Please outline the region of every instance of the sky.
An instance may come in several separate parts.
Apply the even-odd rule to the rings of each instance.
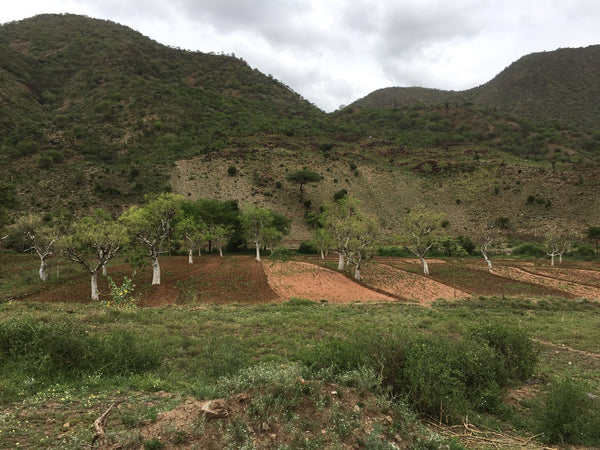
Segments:
[[[329,112],[365,96],[376,89],[395,86],[406,87],[416,86],[448,90],[465,90],[485,83],[522,56],[535,52],[600,44],[600,0],[288,0],[3,0],[0,10],[0,23],[19,20],[43,13],[71,13],[109,20],[125,25],[165,45],[195,51],[234,54],[265,74],[270,74],[323,110]]]

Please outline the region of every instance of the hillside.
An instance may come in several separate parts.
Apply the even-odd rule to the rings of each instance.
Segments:
[[[393,87],[377,90],[351,104],[349,108],[364,107],[393,107],[418,103],[429,105],[441,104],[449,101],[457,103],[469,102],[487,109],[493,109],[505,114],[540,121],[561,121],[580,127],[600,129],[600,44],[584,48],[564,49],[526,55],[510,65],[490,81],[480,86],[464,91],[446,91],[437,89]]]
[[[32,155],[38,168],[60,171],[61,163],[66,162],[80,174],[77,184],[100,193],[130,195],[135,191],[164,191],[166,177],[162,164],[170,164],[175,160],[223,148],[233,138],[269,130],[276,133],[301,134],[307,124],[317,123],[324,114],[285,85],[249,67],[243,60],[227,55],[214,55],[178,50],[161,45],[126,27],[109,22],[71,15],[43,15],[0,27],[1,133],[2,156],[14,162],[20,174],[30,180],[37,175],[26,158]],[[95,182],[88,186],[89,170],[81,169],[81,160],[93,166]]]
[[[294,244],[311,236],[302,221],[307,208],[315,210],[342,188],[361,200],[365,210],[379,217],[385,235],[394,235],[399,220],[409,208],[421,203],[447,214],[450,232],[464,235],[479,223],[509,217],[511,230],[515,235],[537,237],[555,220],[577,230],[600,223],[597,164],[600,160],[600,132],[587,125],[599,83],[596,79],[597,47],[525,57],[481,87],[460,93],[418,88],[380,90],[336,113],[325,114],[281,82],[252,69],[238,57],[186,51],[161,45],[124,26],[110,22],[72,15],[44,15],[0,26],[0,203],[13,217],[24,212],[63,208],[76,214],[101,206],[117,212],[141,200],[146,193],[172,190],[190,199],[205,197],[265,205],[294,218],[290,240]],[[535,62],[541,74],[561,85],[550,90],[580,110],[581,121],[576,123],[534,116],[527,111],[554,111],[543,102],[560,101],[537,88],[544,83],[512,83],[536,58],[561,60],[562,64]],[[323,174],[323,182],[305,187],[310,205],[298,202],[297,187],[285,180],[288,173],[306,167]],[[580,65],[571,78],[567,72],[564,54],[575,55]],[[521,99],[520,110],[509,110],[515,99]]]

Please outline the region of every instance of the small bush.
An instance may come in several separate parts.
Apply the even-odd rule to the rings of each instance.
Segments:
[[[411,257],[412,255],[408,250],[402,247],[396,246],[379,246],[377,249],[377,256],[390,257]]]
[[[512,252],[513,255],[526,256],[539,258],[545,256],[545,252],[543,248],[539,244],[531,243],[522,243],[515,248]]]
[[[545,401],[542,405],[538,414],[539,426],[539,432],[543,433],[543,441],[549,444],[578,445],[600,447],[600,399],[590,394],[589,386],[581,382],[570,379],[565,379],[551,384],[548,390]]]
[[[493,412],[500,405],[502,392],[496,381],[496,375],[499,364],[494,351],[490,348],[468,339],[450,339],[439,337],[424,337],[414,341],[407,350],[405,366],[400,378],[396,380],[394,385],[395,391],[406,394],[411,402],[418,411],[451,422],[461,419],[473,408],[486,412]]]
[[[281,261],[286,261],[290,259],[292,255],[291,251],[288,248],[284,247],[278,247],[273,250],[269,256],[270,260]]]
[[[297,252],[301,254],[311,255],[313,254],[317,254],[318,252],[317,248],[311,242],[307,242],[305,241],[300,244]]]
[[[227,170],[228,175],[231,176],[235,176],[237,173],[237,168],[235,166],[231,165],[230,165]]]
[[[474,332],[474,336],[484,343],[492,348],[496,351],[503,370],[498,372],[497,381],[503,386],[507,386],[514,382],[524,381],[532,376],[538,359],[538,354],[534,349],[531,341],[528,337],[525,332],[518,328],[499,324],[493,324],[485,326]]]

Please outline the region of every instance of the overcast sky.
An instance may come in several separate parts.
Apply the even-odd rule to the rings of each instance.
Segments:
[[[416,86],[452,90],[464,90],[487,82],[511,63],[528,53],[554,50],[561,47],[581,47],[600,43],[600,0],[257,0],[3,0],[0,9],[0,23],[26,18],[42,13],[72,13],[110,20],[126,25],[163,44],[192,50],[233,53],[261,72],[272,75],[325,111],[334,110],[380,88],[394,86]]]

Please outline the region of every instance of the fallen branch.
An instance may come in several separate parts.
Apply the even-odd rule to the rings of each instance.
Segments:
[[[93,424],[96,431],[93,438],[91,444],[92,448],[96,442],[96,441],[100,441],[104,439],[105,433],[105,421],[108,415],[114,406],[116,406],[116,403],[112,403],[109,407],[102,415],[95,420]]]

